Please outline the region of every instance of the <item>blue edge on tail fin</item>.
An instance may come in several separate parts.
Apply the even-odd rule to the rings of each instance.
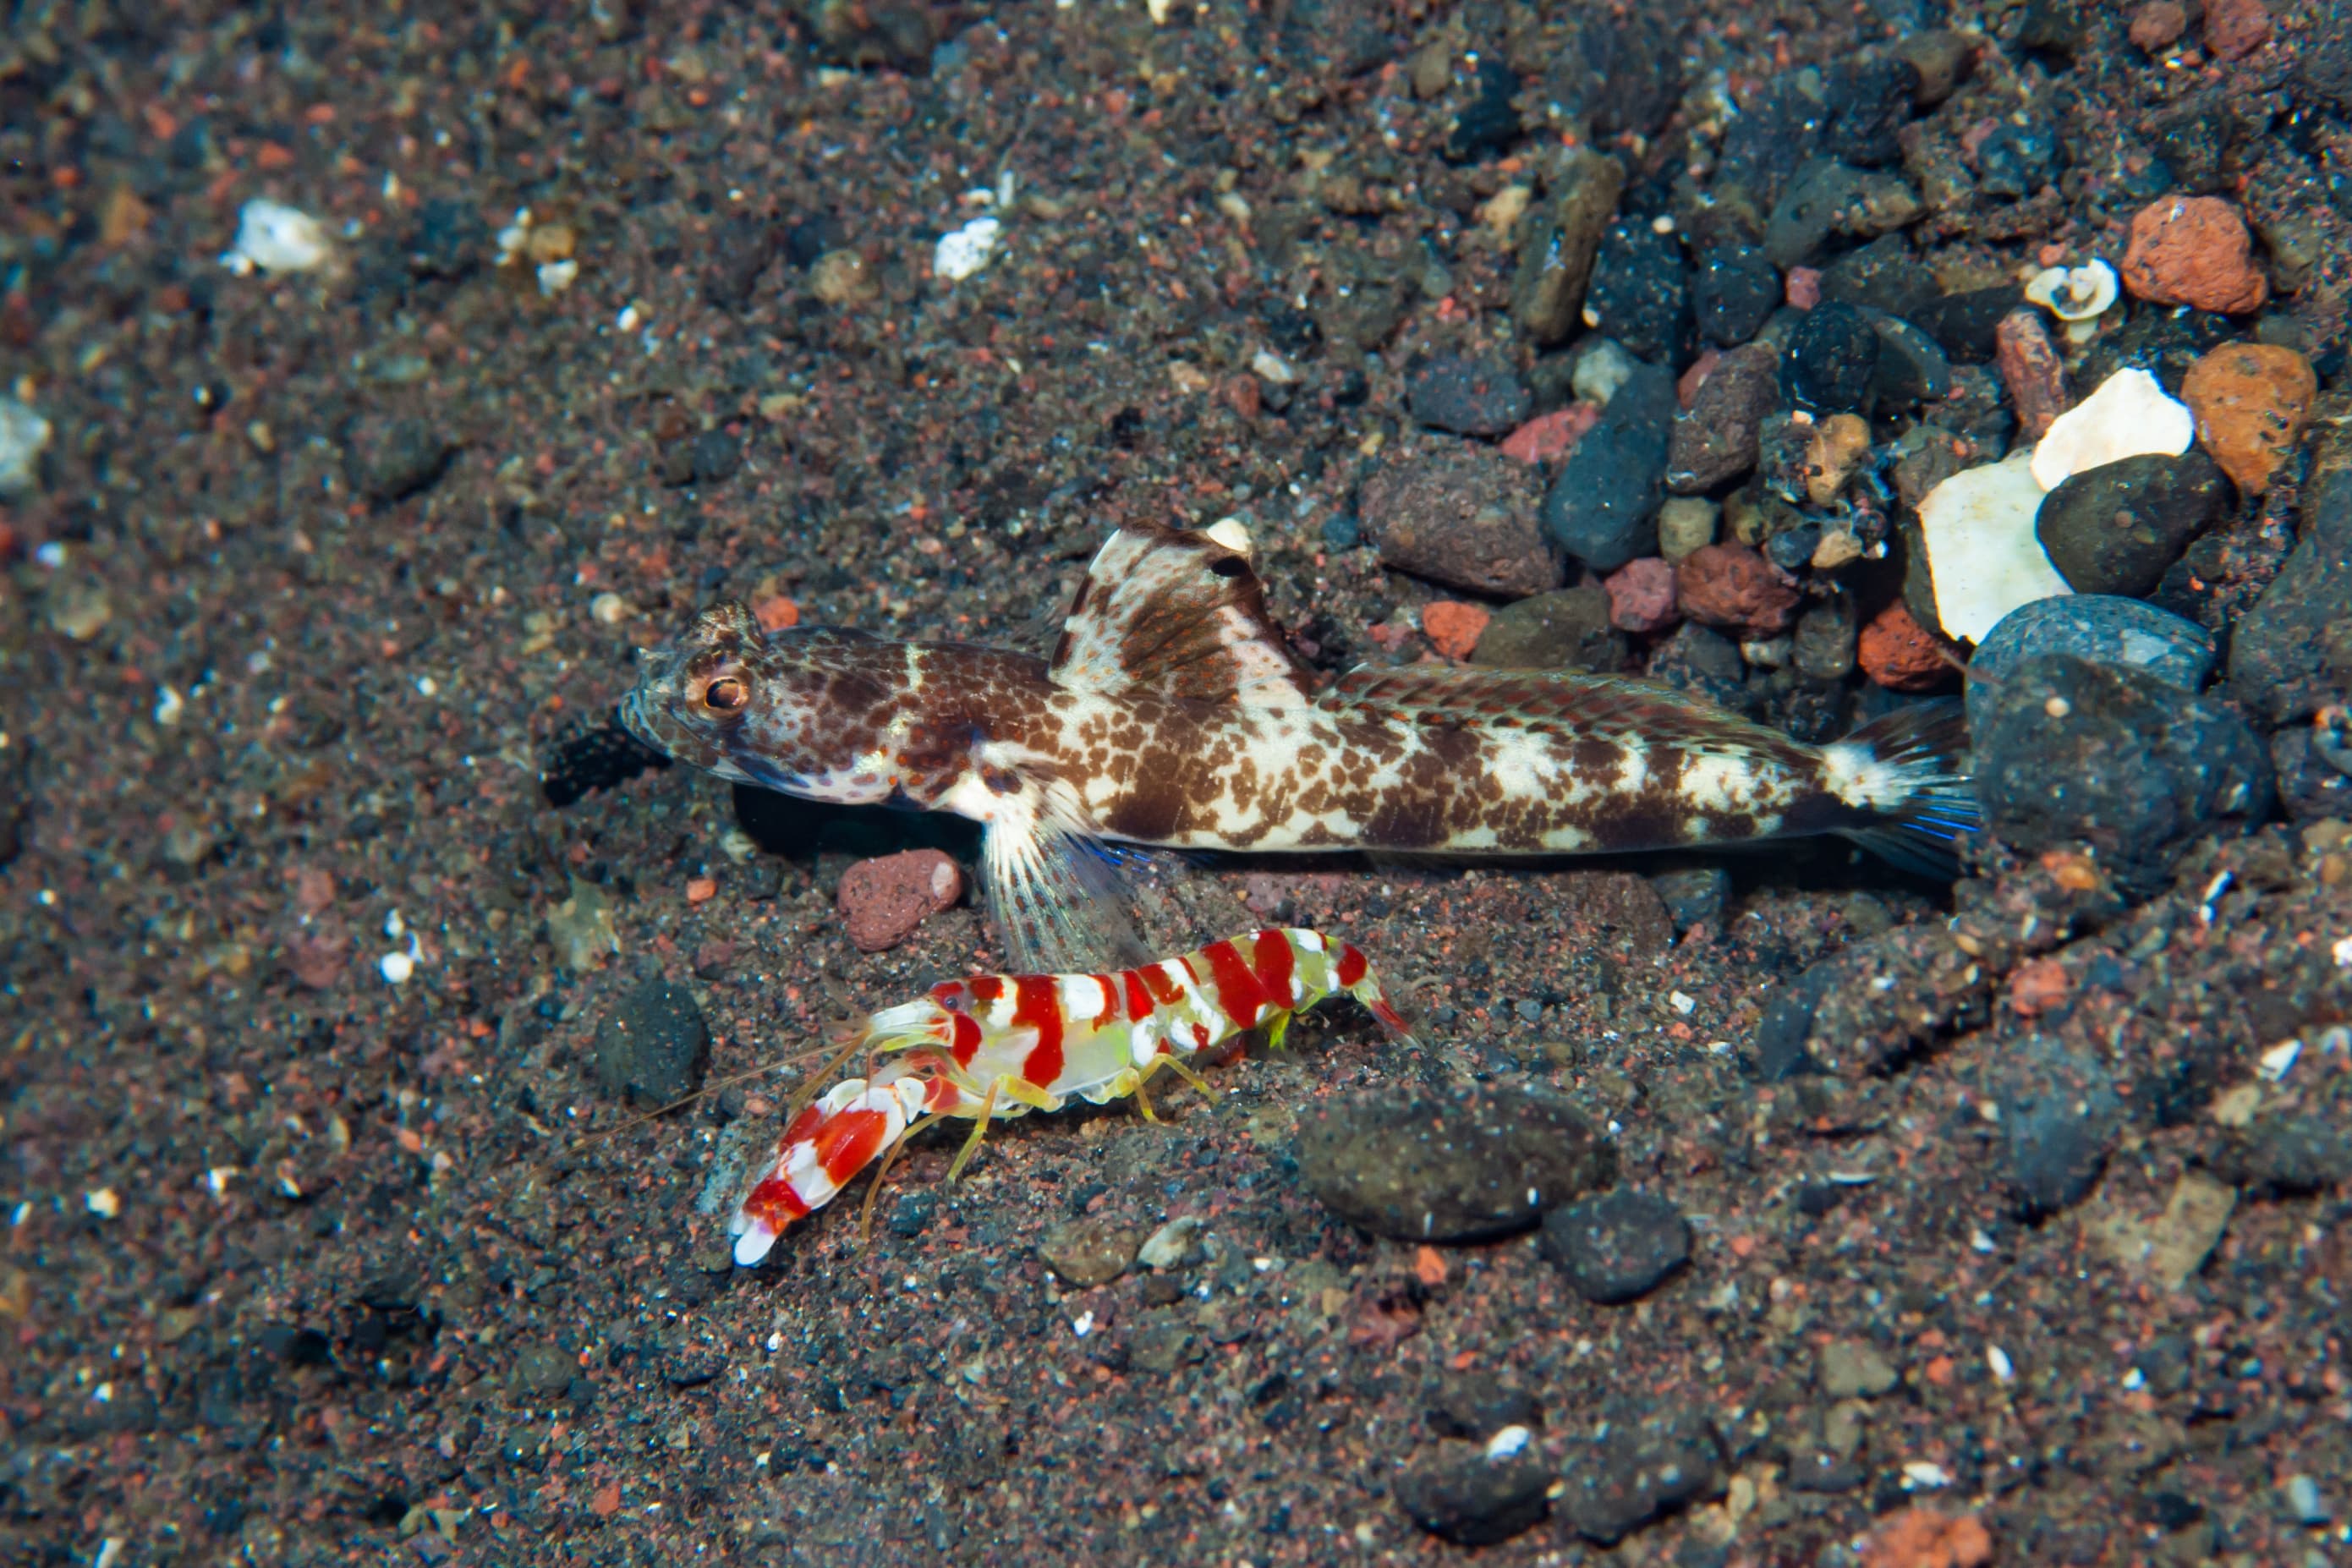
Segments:
[[[1970,781],[1969,725],[1965,705],[1958,698],[1916,703],[1865,723],[1845,738],[1843,744],[1865,746],[1876,761],[1900,768],[1910,791],[1899,808],[1874,814],[1866,823],[1841,830],[1845,837],[1901,869],[1948,881],[1958,875],[1958,837],[1981,829],[1981,816]]]

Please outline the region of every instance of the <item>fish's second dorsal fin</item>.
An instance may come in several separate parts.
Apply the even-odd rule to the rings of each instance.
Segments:
[[[1312,678],[1268,617],[1262,585],[1250,563],[1247,533],[1230,519],[1204,531],[1187,531],[1150,524],[1127,524],[1115,532],[1096,555],[1070,605],[1052,661],[1051,679],[1065,689],[1096,692],[1147,692],[1163,697],[1262,707],[1302,707],[1311,700]]]
[[[1791,745],[1788,738],[1701,699],[1654,682],[1581,672],[1417,667],[1399,668],[1360,667],[1339,677],[1321,697],[1325,706],[1415,723],[1520,730],[1544,733],[1581,732],[1601,737],[1630,731],[1659,743],[1695,742],[1720,747],[1748,744],[1771,750]]]

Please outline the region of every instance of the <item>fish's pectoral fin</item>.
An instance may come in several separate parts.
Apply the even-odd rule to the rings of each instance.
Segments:
[[[1128,894],[1116,868],[1055,785],[1042,779],[1023,775],[1016,789],[1004,796],[984,832],[982,853],[987,903],[1014,972],[1036,973],[1093,972],[1128,968],[1150,959],[1129,913]]]
[[[1065,689],[1097,692],[1147,691],[1170,698],[1269,707],[1307,705],[1315,678],[1290,648],[1267,612],[1262,585],[1251,565],[1248,537],[1238,523],[1227,521],[1200,531],[1139,523],[1120,527],[1097,552],[1069,608],[1052,658],[1051,679]]]

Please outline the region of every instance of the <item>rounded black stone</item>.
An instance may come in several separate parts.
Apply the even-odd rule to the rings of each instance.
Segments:
[[[1692,300],[1697,331],[1709,342],[1726,349],[1749,342],[1783,300],[1782,277],[1759,247],[1734,241],[1712,245],[1699,256],[1692,286]]]
[[[1622,1304],[1648,1293],[1689,1260],[1690,1235],[1687,1222],[1674,1203],[1654,1193],[1618,1189],[1552,1212],[1546,1216],[1541,1237],[1542,1251],[1565,1270],[1572,1287],[1588,1300],[1602,1304]]]
[[[1879,364],[1882,342],[1868,317],[1856,307],[1825,301],[1810,311],[1792,337],[1784,374],[1790,395],[1805,407],[1822,413],[1865,411]]]
[[[2212,459],[2194,448],[2179,458],[2146,454],[2101,465],[2068,478],[2042,500],[2036,519],[2036,533],[2053,564],[2078,593],[2137,597],[2154,589],[2190,541],[2221,519],[2231,503],[2231,487]]]

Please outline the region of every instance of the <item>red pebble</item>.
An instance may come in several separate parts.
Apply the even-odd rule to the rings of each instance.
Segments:
[[[843,874],[836,902],[851,940],[861,952],[880,952],[901,942],[929,916],[953,906],[962,894],[963,877],[954,860],[936,849],[919,849],[858,862]]]
[[[1784,294],[1786,303],[1795,309],[1809,311],[1820,303],[1822,274],[1817,268],[1796,267],[1790,269],[1785,277]]]
[[[1683,614],[1692,620],[1727,629],[1745,638],[1768,638],[1786,629],[1795,618],[1801,597],[1760,553],[1743,545],[1709,544],[1691,552],[1675,567],[1677,599]]]
[[[1454,660],[1468,660],[1492,618],[1490,613],[1478,605],[1454,601],[1433,601],[1423,607],[1422,614],[1423,630],[1438,651]]]
[[[1948,681],[1957,671],[1946,643],[1920,625],[1902,601],[1895,599],[1862,628],[1857,644],[1857,660],[1874,683],[1890,689],[1910,692],[1928,691]]]
[[[2261,48],[2272,37],[2272,18],[2263,0],[2205,0],[2203,38],[2210,55],[2224,62],[2241,59]]]
[[[2126,287],[2137,297],[2159,305],[2189,305],[2199,310],[2238,315],[2259,309],[2268,299],[2267,279],[2253,258],[2252,238],[2235,205],[2215,196],[2166,197],[2144,208],[2132,221],[2129,243],[2121,270]]]
[[[1500,449],[1505,455],[1532,464],[1563,458],[1598,420],[1601,411],[1596,405],[1580,403],[1547,415],[1540,416],[1522,425],[1501,442]]]
[[[1974,1513],[1949,1517],[1931,1509],[1915,1506],[1884,1518],[1873,1532],[1862,1554],[1863,1568],[1981,1568],[1992,1560],[1993,1549],[1990,1534]]]
[[[1602,580],[1610,599],[1612,626],[1629,632],[1643,634],[1660,631],[1675,624],[1678,617],[1675,570],[1672,564],[1658,557],[1638,558]]]
[[[1723,355],[1718,350],[1711,347],[1702,352],[1677,381],[1677,396],[1680,406],[1686,411],[1692,407],[1698,390],[1722,361]]]
[[[2020,309],[2004,317],[1996,328],[1996,368],[2013,404],[2025,435],[2037,441],[2069,405],[2062,360],[2037,310]]]
[[[2134,45],[2148,54],[2157,54],[2168,47],[2181,37],[2187,26],[2188,16],[2185,7],[2176,0],[2148,0],[2133,13],[2127,33]]]

